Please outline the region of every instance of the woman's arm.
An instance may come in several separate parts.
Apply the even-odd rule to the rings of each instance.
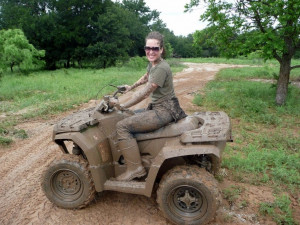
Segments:
[[[121,104],[121,107],[128,108],[140,102],[148,97],[158,86],[157,84],[148,82],[145,87],[141,90],[134,94],[133,98],[130,99],[130,100],[123,104]]]
[[[137,81],[132,85],[127,87],[127,88],[126,92],[134,89],[139,86],[148,82],[148,80],[149,74],[147,73],[145,74]]]

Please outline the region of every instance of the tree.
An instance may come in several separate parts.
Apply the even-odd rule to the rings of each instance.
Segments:
[[[120,6],[128,15],[122,20],[126,20],[126,26],[129,31],[131,42],[130,48],[128,52],[130,56],[135,56],[137,55],[142,56],[146,53],[144,51],[145,37],[150,31],[151,24],[156,23],[159,19],[159,12],[150,9],[143,0],[123,0]]]
[[[57,61],[62,60],[66,61],[66,66],[68,66],[77,48],[85,48],[91,43],[92,43],[96,34],[95,33],[91,23],[98,21],[98,15],[101,15],[105,10],[105,8],[113,4],[110,0],[103,1],[95,0],[68,0],[70,1],[59,0],[0,0],[0,26],[6,29],[13,28],[18,28],[22,29],[32,44],[38,48],[46,50],[46,67],[49,69],[55,69]]]
[[[211,41],[213,35],[210,29],[211,28],[206,28],[200,31],[198,30],[193,33],[193,45],[196,50],[197,54],[201,57],[215,57],[219,56],[218,50],[217,49],[215,44]]]
[[[33,45],[29,43],[22,30],[18,29],[11,29],[7,30],[0,30],[0,59],[2,66],[5,70],[9,66],[13,73],[13,66],[19,66],[20,69],[27,70],[32,68],[36,65],[43,65],[43,61],[40,59],[45,56],[45,51],[41,50],[39,51],[35,49]]]
[[[262,56],[266,59],[274,58],[280,63],[279,78],[277,83],[276,98],[276,103],[283,106],[287,97],[290,74],[291,69],[300,68],[300,65],[291,66],[291,60],[300,46],[300,0],[238,0],[232,3],[222,0],[205,0],[207,7],[205,12],[199,19],[209,22],[209,26],[213,29],[213,40],[223,54],[229,57],[236,55],[247,54],[256,50],[261,50]],[[187,10],[199,5],[200,0],[192,0],[186,6]]]
[[[129,30],[126,26],[127,25],[126,20],[127,13],[118,6],[112,5],[114,6],[108,7],[106,12],[98,16],[98,21],[92,24],[97,34],[94,41],[89,45],[88,49],[88,54],[91,59],[96,59],[97,65],[99,67],[105,68],[109,66],[113,66],[117,60],[126,58],[128,55],[126,51],[128,50],[131,42]]]
[[[188,58],[201,56],[198,53],[197,48],[193,46],[193,37],[191,34],[187,36],[188,37],[182,36],[176,37],[176,40],[174,44],[174,52],[175,56],[179,57]]]
[[[143,48],[144,44],[144,39],[149,30],[150,24],[154,22],[158,19],[159,13],[149,9],[143,0],[125,0],[121,3],[108,0],[44,0],[0,0],[0,27],[5,29],[16,28],[22,29],[30,42],[37,48],[46,50],[45,60],[47,69],[55,69],[58,61],[64,61],[67,68],[70,66],[70,62],[75,60],[80,63],[86,59],[90,60],[93,56],[98,61],[97,65],[109,66],[114,64],[117,59],[132,56],[144,54]]]

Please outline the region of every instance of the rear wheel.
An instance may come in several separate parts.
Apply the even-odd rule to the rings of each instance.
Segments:
[[[93,181],[90,172],[88,168],[88,164],[86,160],[79,156],[66,154],[61,157],[61,158],[52,162],[49,167],[44,173],[42,179],[42,188],[45,194],[51,202],[60,207],[65,208],[82,208],[86,206],[94,199],[95,195],[95,189]]]
[[[169,171],[163,177],[160,183],[157,193],[157,201],[161,210],[168,219],[176,224],[205,224],[211,221],[214,217],[220,202],[220,194],[217,185],[217,183],[213,176],[204,169],[202,169],[196,166],[178,166]]]

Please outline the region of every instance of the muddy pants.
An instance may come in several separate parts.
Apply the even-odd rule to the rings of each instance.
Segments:
[[[177,98],[174,98],[159,104],[150,104],[147,109],[132,116],[124,119],[117,123],[117,137],[119,141],[134,138],[134,134],[139,133],[144,133],[153,131],[165,126],[172,121],[176,121],[182,118],[186,117],[186,115],[179,105]]]

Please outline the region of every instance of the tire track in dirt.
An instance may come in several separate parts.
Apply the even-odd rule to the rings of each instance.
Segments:
[[[36,200],[42,195],[38,195],[40,187],[39,185],[42,168],[44,168],[46,164],[53,160],[56,153],[59,153],[58,149],[55,145],[51,143],[51,139],[52,127],[50,126],[35,138],[31,138],[15,145],[13,150],[0,158],[0,164],[9,165],[9,166],[1,168],[0,173],[1,179],[4,185],[0,188],[1,203],[0,209],[2,214],[11,215],[11,219],[18,218],[21,213],[24,217],[22,223],[26,223],[28,215],[34,214],[35,210]],[[12,224],[8,221],[4,220],[2,224]],[[18,145],[22,143],[22,146]],[[7,218],[1,216],[1,218]]]
[[[154,224],[159,225],[166,225],[170,224],[162,215],[158,209],[155,199],[137,195],[126,194],[108,191],[97,195],[93,203],[86,208],[81,210],[71,210],[61,209],[50,203],[41,190],[41,175],[43,171],[54,158],[62,154],[59,149],[52,141],[52,133],[53,125],[59,118],[44,122],[36,121],[18,125],[19,129],[24,129],[29,135],[29,139],[16,141],[10,148],[0,149],[0,223],[1,225],[20,224],[81,224],[92,225],[96,224],[129,225],[135,224],[140,225]],[[208,81],[214,78],[216,72],[222,68],[233,67],[232,65],[200,64],[194,64],[188,63],[188,68],[177,74],[174,78],[175,91],[183,108],[188,112],[199,111],[200,108],[191,103],[194,94],[201,90]],[[143,102],[134,108],[140,108],[145,106],[148,102]],[[121,101],[132,96],[128,93],[122,97]],[[218,225],[224,225],[228,223],[218,220]],[[230,222],[227,224],[250,224],[248,223],[234,223]],[[71,113],[69,112],[59,116],[60,118]],[[89,106],[94,106],[95,102],[92,100]]]

